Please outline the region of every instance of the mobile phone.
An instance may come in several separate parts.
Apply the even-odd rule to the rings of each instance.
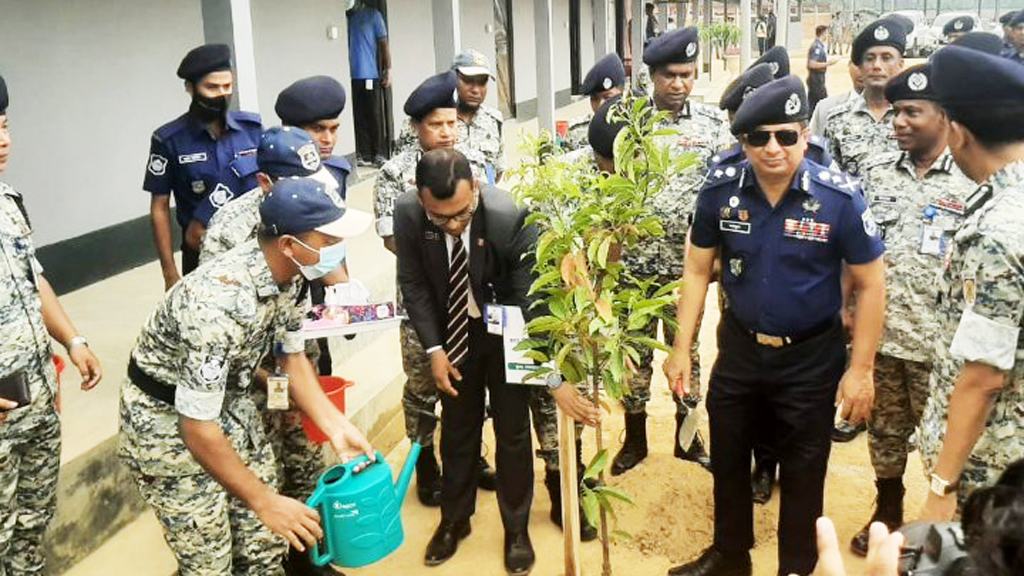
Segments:
[[[31,401],[28,383],[23,372],[18,371],[0,378],[0,397],[17,403],[16,408],[28,405]]]

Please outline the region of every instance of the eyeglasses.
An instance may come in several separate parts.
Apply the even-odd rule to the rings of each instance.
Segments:
[[[461,223],[469,221],[473,216],[478,204],[478,199],[474,198],[473,202],[465,210],[453,215],[439,215],[428,212],[427,215],[430,222],[437,226],[442,228],[451,222],[456,222]]]
[[[746,140],[749,145],[756,147],[762,147],[767,145],[773,136],[778,144],[786,147],[795,145],[799,139],[800,133],[795,130],[790,130],[768,131],[761,130],[752,132],[746,134]]]

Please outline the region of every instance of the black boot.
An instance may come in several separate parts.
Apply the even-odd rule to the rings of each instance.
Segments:
[[[613,460],[611,470],[613,476],[619,475],[633,468],[643,460],[648,454],[646,427],[647,414],[644,412],[633,414],[625,413],[625,440],[622,447]]]
[[[441,473],[433,451],[433,446],[424,446],[421,451],[416,464],[417,488],[417,496],[423,505],[429,507],[439,507],[441,502]]]
[[[492,491],[496,491],[497,483],[495,470],[489,464],[483,456],[480,456],[479,461],[478,482],[478,486],[481,490]]]
[[[562,517],[562,501],[560,487],[560,477],[557,471],[546,470],[544,483],[548,491],[551,502],[551,508],[550,517],[551,521],[561,529],[563,528]],[[582,502],[582,492],[580,498],[579,514],[580,520],[580,539],[584,542],[591,541],[597,538],[597,529],[589,524],[586,519],[583,511]]]
[[[868,551],[869,529],[872,522],[883,522],[891,532],[900,528],[903,523],[903,499],[905,491],[902,478],[893,478],[891,479],[876,479],[877,493],[876,508],[871,518],[861,531],[856,534],[851,541],[851,551],[858,556],[866,556]]]
[[[689,449],[684,450],[680,444],[679,439],[679,431],[688,416],[676,413],[676,424],[674,456],[683,460],[695,462],[707,470],[711,470],[711,463],[710,458],[704,446],[700,433],[696,432],[691,442]]]
[[[754,470],[752,474],[752,496],[753,502],[760,504],[764,504],[769,501],[773,492],[776,478],[777,463],[773,457],[766,456],[756,462]]]

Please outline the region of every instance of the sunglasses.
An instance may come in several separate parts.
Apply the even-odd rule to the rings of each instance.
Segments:
[[[769,131],[760,130],[751,132],[746,135],[746,140],[749,145],[756,147],[762,147],[767,145],[773,136],[778,144],[786,147],[795,145],[799,141],[800,132],[793,130],[789,130]]]

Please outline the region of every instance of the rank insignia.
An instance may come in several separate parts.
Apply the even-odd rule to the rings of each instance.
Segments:
[[[813,214],[817,213],[821,206],[819,201],[815,198],[811,198],[804,201],[802,205],[803,210],[809,213]]]

